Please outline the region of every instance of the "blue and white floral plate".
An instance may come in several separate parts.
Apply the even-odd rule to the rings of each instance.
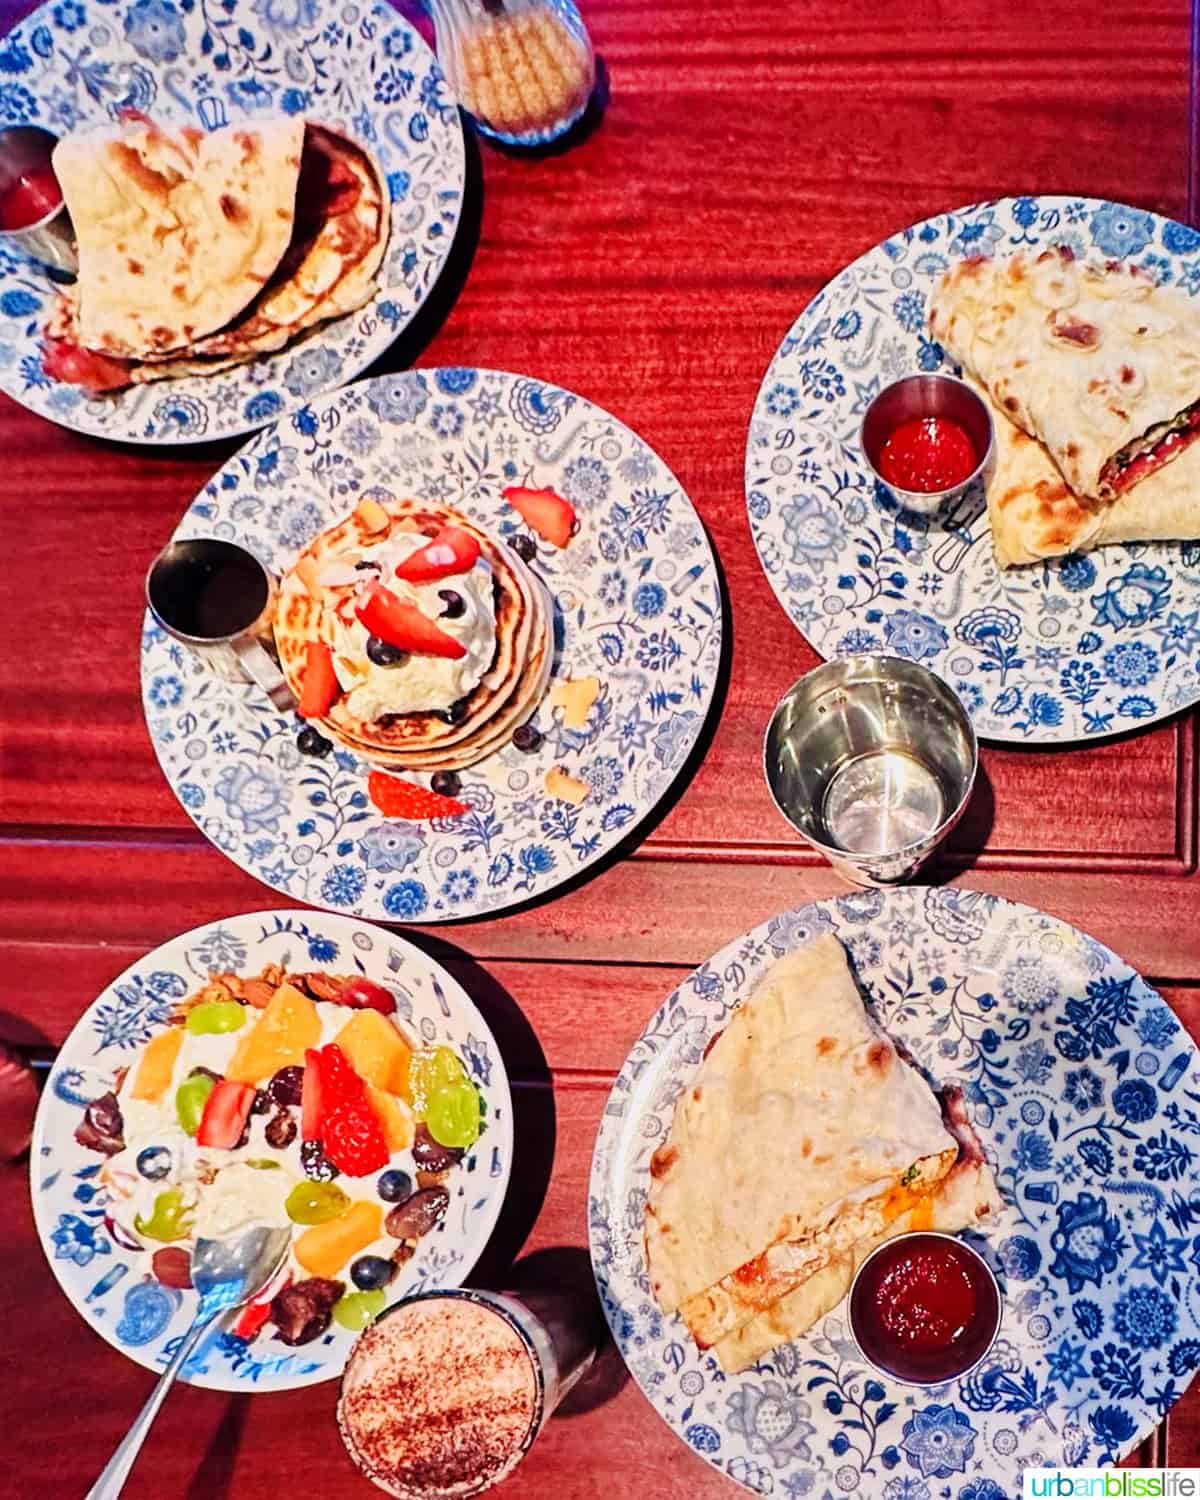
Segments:
[[[1163,1000],[1112,951],[1057,919],[989,895],[958,889],[910,888],[859,892],[781,914],[723,948],[670,996],[636,1041],[606,1105],[593,1163],[589,1218],[594,1271],[614,1337],[642,1390],[673,1429],[706,1461],[749,1488],[780,1500],[855,1494],[878,1500],[1017,1500],[1024,1467],[1109,1465],[1148,1434],[1191,1382],[1200,1353],[1200,1054]],[[775,1350],[752,1369],[726,1378],[714,1355],[698,1352],[680,1318],[662,1316],[649,1290],[642,1233],[651,1154],[669,1132],[676,1096],[692,1077],[710,1037],[774,959],[827,930],[843,941],[878,1020],[938,1086],[959,1084],[1007,1205],[975,1241],[997,1271],[1004,1297],[1001,1336],[981,1366],[961,1380],[925,1390],[898,1382],[865,1365],[847,1331],[843,1305],[802,1338]]]
[[[522,527],[501,492],[508,485],[550,486],[573,502],[581,526],[564,551],[542,546],[533,565],[555,600],[555,677],[597,676],[602,688],[583,730],[567,730],[545,700],[533,720],[545,737],[538,751],[524,754],[510,744],[461,776],[467,815],[423,824],[384,819],[367,799],[367,763],[340,747],[322,760],[298,753],[296,718],[278,713],[257,689],[220,682],[146,615],[142,655],[143,707],[163,772],[200,830],[250,874],[297,899],[388,921],[434,922],[492,912],[543,894],[597,861],[649,814],[676,778],[702,729],[713,695],[721,652],[721,601],[713,554],[693,506],[664,462],[624,425],[580,396],[523,376],[449,367],[379,378],[305,406],[240,451],[195,499],[176,536],[214,535],[239,541],[280,574],[316,534],[339,520],[371,489],[454,506],[503,539]],[[583,778],[591,792],[579,808],[546,795],[544,776],[556,764]]]
[[[460,117],[433,54],[416,31],[387,4],[344,0],[51,0],[0,41],[0,124],[33,123],[60,135],[105,123],[125,108],[136,108],[165,123],[202,125],[205,129],[272,114],[305,114],[362,141],[374,151],[385,170],[392,203],[391,238],[376,294],[368,304],[277,353],[224,372],[143,386],[107,397],[90,398],[80,388],[53,381],[43,370],[39,338],[55,289],[43,271],[15,252],[0,246],[0,389],[30,409],[65,427],[118,441],[157,444],[229,437],[255,430],[286,410],[358,376],[393,342],[428,296],[450,251],[461,207],[465,159]]]
[[[1067,244],[1079,257],[1128,260],[1195,297],[1200,293],[1200,231],[1138,209],[1086,198],[1020,196],[942,214],[897,234],[856,260],[824,288],[797,319],[774,358],[760,388],[749,432],[745,478],[751,531],[770,584],[792,620],[823,657],[883,649],[922,661],[957,688],[981,737],[997,741],[1054,744],[1124,732],[1200,701],[1200,543],[1123,545],[1002,572],[996,566],[981,493],[965,496],[950,526],[898,511],[890,494],[875,486],[858,447],[858,425],[873,394],[905,372],[946,368],[944,350],[927,336],[928,298],[941,272],[961,258]]]
[[[55,1277],[78,1313],[110,1344],[146,1368],[157,1371],[166,1365],[195,1314],[197,1295],[164,1287],[148,1274],[148,1255],[123,1249],[105,1222],[107,1190],[95,1182],[104,1159],[73,1139],[85,1104],[112,1087],[114,1070],[128,1065],[180,998],[199,988],[214,970],[253,975],[270,963],[295,971],[357,972],[387,987],[397,999],[397,1015],[428,1045],[448,1044],[464,1059],[486,1103],[487,1128],[448,1185],[453,1195],[442,1230],[420,1241],[417,1253],[388,1289],[390,1299],[435,1286],[459,1286],[472,1269],[497,1222],[511,1170],[513,1146],[511,1098],[503,1059],[487,1024],[457,980],[413,945],[367,923],[329,914],[280,910],[240,915],[208,924],[171,939],[130,966],[84,1012],[59,1052],[41,1099],[31,1145],[31,1187],[37,1231]],[[205,1338],[184,1367],[183,1377],[202,1387],[230,1391],[291,1389],[336,1377],[342,1369],[355,1335],[335,1324],[321,1340],[293,1349],[272,1340],[269,1326],[251,1343],[220,1331]]]

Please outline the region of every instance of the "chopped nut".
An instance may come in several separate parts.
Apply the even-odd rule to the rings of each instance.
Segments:
[[[333,976],[321,973],[288,974],[287,981],[315,1001],[336,1001],[347,981],[345,977]]]
[[[551,689],[550,698],[551,707],[563,709],[563,726],[568,729],[580,729],[584,727],[591,709],[600,692],[600,680],[594,676],[575,680],[567,679],[555,683]]]
[[[265,1008],[273,996],[278,987],[265,979],[253,979],[244,982],[242,997],[246,1004],[255,1008]]]
[[[589,794],[590,788],[584,781],[570,775],[562,766],[556,766],[546,773],[544,781],[545,789],[548,795],[577,806],[582,804]]]

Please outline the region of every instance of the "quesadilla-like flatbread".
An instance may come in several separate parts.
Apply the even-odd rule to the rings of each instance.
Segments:
[[[670,1137],[652,1156],[645,1239],[651,1286],[665,1312],[679,1309],[700,1346],[715,1344],[918,1205],[950,1171],[959,1155],[958,1142],[944,1126],[937,1101],[925,1082],[870,1022],[838,939],[824,934],[776,963],[731,1017],[677,1103]]]
[[[1097,510],[1085,503],[1069,487],[1042,444],[1011,422],[982,391],[991,406],[995,438],[992,464],[984,480],[989,519],[998,564],[1005,568],[1121,542],[1200,539],[1200,445],[1188,447],[1176,460],[1154,472],[1108,506]]]
[[[334,666],[344,691],[318,723],[324,731],[373,762],[391,768],[415,770],[464,769],[501,747],[542,700],[551,674],[553,649],[550,605],[540,582],[516,554],[458,512],[413,500],[390,497],[359,508],[310,543],[281,582],[274,629],[280,664],[293,690],[299,697],[310,642],[322,641],[332,649]],[[459,574],[409,589],[391,579],[391,585],[469,649],[461,662],[417,655],[397,666],[374,665],[366,654],[366,630],[354,622],[353,592],[365,569],[394,566],[397,554],[423,545],[448,523],[474,537],[481,551],[467,581]],[[448,588],[459,594],[462,610],[448,619],[440,590]]]
[[[141,358],[185,348],[226,325],[260,294],[291,242],[305,128],[302,119],[285,117],[258,124],[230,125],[207,134],[193,126],[170,132],[141,117],[93,131],[73,133],[58,142],[52,162],[76,233],[79,264],[75,302],[77,338],[83,346],[113,357]]]
[[[158,318],[141,347],[115,354],[113,345],[92,345],[84,326],[85,310],[95,301],[82,265],[78,283],[60,293],[45,329],[43,364],[48,374],[99,393],[160,380],[211,374],[280,349],[309,329],[362,307],[373,294],[391,230],[387,183],[377,160],[361,146],[320,126],[288,121],[301,132],[296,171],[291,177],[287,230],[265,274],[255,270],[250,287],[239,286],[236,297],[216,273],[198,279],[191,313],[176,326]],[[211,242],[218,265],[223,232],[219,225],[202,237],[196,260],[207,262]],[[148,280],[165,278],[166,268],[146,255],[142,272]],[[122,294],[129,300],[137,298],[129,274]],[[277,189],[258,187],[267,201],[277,198]],[[239,127],[231,140],[247,133]],[[167,342],[177,331],[186,336]]]
[[[1200,434],[1200,305],[1176,289],[1160,286],[1135,266],[1114,262],[1101,266],[1078,262],[1062,248],[1003,259],[968,259],[948,270],[931,299],[930,331],[1011,420],[1042,444],[1082,506],[1098,510],[1179,457]]]
[[[893,1219],[879,1235],[859,1242],[833,1258],[805,1282],[716,1344],[715,1353],[728,1374],[747,1368],[777,1346],[798,1339],[844,1300],[859,1266],[881,1243],[902,1233],[927,1229],[951,1234],[974,1227],[1001,1207],[1000,1195],[967,1116],[960,1089],[952,1088],[943,1097],[943,1119],[960,1144],[959,1156],[949,1173],[937,1183],[932,1192]]]

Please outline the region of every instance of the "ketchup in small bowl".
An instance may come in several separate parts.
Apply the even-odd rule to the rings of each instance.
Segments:
[[[930,512],[961,494],[983,471],[991,453],[993,438],[991,415],[984,400],[964,382],[953,376],[914,374],[887,385],[873,398],[864,416],[860,436],[864,455],[875,476],[910,509]]]
[[[29,168],[0,189],[0,231],[11,232],[22,230],[38,223],[59,207],[63,200],[62,193],[52,169],[47,166]]]
[[[956,1236],[924,1231],[899,1236],[878,1247],[859,1267],[849,1295],[850,1328],[864,1356],[879,1369],[903,1382],[925,1385],[939,1384],[962,1375],[979,1363],[993,1343],[1000,1325],[1001,1303],[996,1279],[982,1256]]]

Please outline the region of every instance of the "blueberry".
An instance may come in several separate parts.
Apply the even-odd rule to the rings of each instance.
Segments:
[[[313,726],[307,726],[299,732],[296,743],[298,750],[303,754],[320,758],[328,754],[332,748],[332,742],[324,736]]]
[[[512,743],[519,750],[526,753],[532,753],[540,747],[543,741],[543,734],[531,723],[521,724],[512,734]]]
[[[354,566],[356,571],[372,571],[377,573],[381,571],[378,563],[374,561],[365,559],[357,562]]]
[[[408,653],[397,647],[374,636],[369,636],[366,648],[367,657],[375,664],[384,667],[389,667],[403,664],[408,658]]]
[[[508,543],[517,554],[526,562],[531,562],[536,556],[536,545],[531,538],[522,533],[516,533],[508,538]]]
[[[461,779],[457,772],[449,770],[435,772],[431,779],[432,790],[440,795],[453,798],[457,796],[461,788]]]
[[[362,1290],[374,1290],[386,1286],[392,1279],[397,1268],[393,1261],[384,1257],[373,1255],[364,1255],[355,1260],[350,1267],[350,1276],[356,1286]]]
[[[406,1172],[396,1169],[390,1169],[382,1173],[377,1183],[377,1192],[384,1201],[393,1203],[402,1201],[411,1195],[413,1186],[411,1177]]]
[[[269,1093],[262,1089],[257,1089],[251,1105],[251,1115],[260,1115],[269,1113],[272,1107],[272,1103]]]
[[[316,1181],[328,1182],[340,1175],[339,1170],[324,1154],[322,1142],[316,1139],[302,1141],[301,1148],[301,1161],[306,1177]]]
[[[461,698],[450,705],[447,710],[441,712],[439,716],[449,725],[455,725],[459,723],[465,718],[467,711],[467,698]]]
[[[465,611],[465,602],[459,593],[450,589],[438,590],[438,597],[445,602],[445,607],[441,612],[441,617],[452,619],[460,617]]]
[[[141,1151],[136,1160],[137,1169],[142,1176],[153,1181],[160,1180],[167,1176],[171,1168],[171,1153],[163,1146],[150,1146]]]

